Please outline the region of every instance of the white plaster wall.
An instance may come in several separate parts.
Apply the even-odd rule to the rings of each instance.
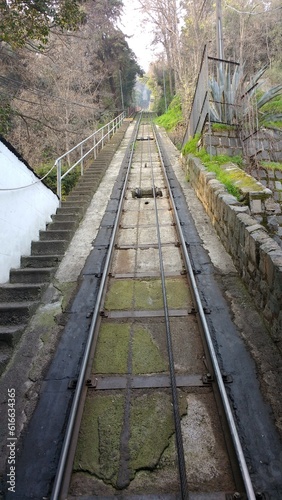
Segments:
[[[45,229],[46,223],[51,221],[51,215],[55,213],[59,203],[57,196],[41,182],[27,166],[21,161],[0,141],[0,283],[6,283],[9,279],[9,272],[11,268],[20,268],[20,255],[30,255],[31,247],[31,240],[39,240],[39,230]],[[15,189],[23,186],[29,186],[22,189]]]

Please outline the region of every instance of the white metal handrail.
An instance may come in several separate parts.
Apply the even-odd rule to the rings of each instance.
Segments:
[[[90,153],[94,152],[94,159],[96,159],[97,155],[99,149],[103,148],[105,144],[112,136],[115,132],[121,125],[126,115],[125,111],[119,115],[104,126],[100,128],[78,144],[62,155],[56,159],[54,165],[57,169],[57,194],[60,200],[62,195],[62,181],[79,163],[81,167],[81,176],[84,172],[84,160]],[[78,150],[80,155],[79,159],[75,161],[62,176],[62,162],[65,157],[69,158],[70,154]],[[86,143],[91,140],[92,142],[89,148],[85,153],[85,147]]]

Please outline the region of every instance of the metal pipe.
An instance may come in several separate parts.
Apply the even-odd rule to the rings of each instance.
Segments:
[[[61,178],[62,180],[61,171],[61,159],[57,159],[59,160],[56,160],[55,164],[57,167],[57,194],[60,201],[61,203]]]

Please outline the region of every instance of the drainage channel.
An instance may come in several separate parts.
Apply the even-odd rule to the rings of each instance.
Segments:
[[[233,424],[232,416],[228,414],[227,401],[220,404],[218,400],[224,392],[218,384],[222,379],[206,335],[205,314],[196,291],[191,289],[193,275],[180,234],[180,226],[174,214],[174,206],[164,169],[161,151],[149,117],[144,115],[136,127],[128,158],[128,168],[114,225],[109,228],[112,234],[100,278],[101,284],[97,296],[87,343],[79,377],[71,382],[69,389],[75,391],[64,444],[51,498],[134,498],[203,498],[207,499],[255,498]],[[228,417],[222,417],[223,407]]]

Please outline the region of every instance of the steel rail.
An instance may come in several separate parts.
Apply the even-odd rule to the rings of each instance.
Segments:
[[[215,351],[203,308],[190,259],[186,246],[186,242],[184,237],[169,183],[164,162],[163,154],[160,147],[161,141],[154,125],[153,128],[164,174],[166,179],[168,190],[170,195],[175,216],[175,219],[180,239],[192,289],[193,289],[194,299],[197,306],[201,324],[209,351],[216,380],[222,401],[225,413],[240,469],[245,487],[247,496],[249,500],[256,500],[256,496],[254,492],[248,469],[240,440],[231,408],[226,391]]]
[[[98,319],[104,290],[106,284],[117,232],[124,198],[134,151],[132,146],[128,163],[126,176],[120,198],[118,209],[112,234],[102,276],[97,298],[94,309],[88,337],[82,361],[79,375],[67,425],[64,441],[62,447],[61,453],[51,496],[51,500],[56,500],[60,499],[60,494],[66,466],[73,433],[78,411],[83,388],[85,385],[85,379],[87,367],[93,341],[96,324]],[[142,115],[140,115],[139,119],[135,126],[133,134],[133,138],[130,142],[129,149],[135,141],[137,136],[139,125]]]
[[[163,303],[165,319],[167,347],[169,362],[170,377],[172,397],[174,422],[175,426],[177,455],[178,457],[178,464],[181,492],[181,498],[184,500],[188,500],[189,497],[185,463],[185,459],[183,441],[181,427],[181,421],[179,412],[179,408],[175,370],[171,332],[169,316],[165,278],[163,259],[161,244],[161,238],[156,193],[154,177],[154,169],[152,158],[152,156],[150,140],[148,145],[152,176],[152,183],[154,203],[156,221],[156,225],[158,244],[159,261],[162,289]],[[157,140],[155,135],[155,141],[157,146]],[[151,126],[153,131],[152,121]]]

